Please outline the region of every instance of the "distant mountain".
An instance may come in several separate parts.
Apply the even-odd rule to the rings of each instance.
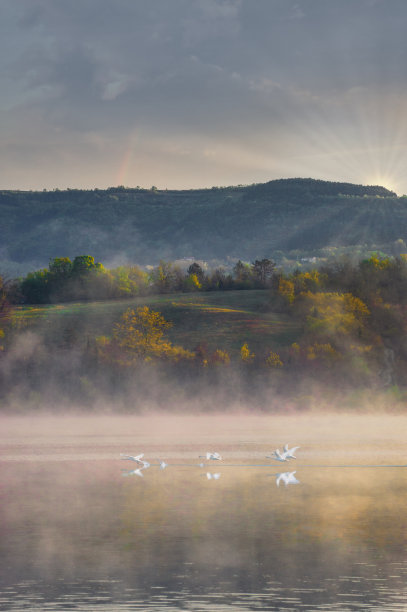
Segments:
[[[170,260],[185,258],[225,261],[235,258],[250,260],[261,257],[280,258],[291,251],[311,253],[325,247],[351,247],[359,245],[374,247],[392,244],[396,240],[407,240],[407,199],[379,186],[366,186],[309,179],[282,179],[254,185],[180,191],[116,187],[104,190],[6,191],[0,192],[1,233],[0,272],[33,269],[47,265],[51,257],[90,254],[106,265],[117,265],[123,261],[141,264],[154,264],[161,259]]]

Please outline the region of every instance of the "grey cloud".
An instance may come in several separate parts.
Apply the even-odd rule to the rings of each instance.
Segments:
[[[39,167],[57,147],[75,172],[69,185],[83,184],[85,168],[95,177],[98,160],[105,178],[111,150],[111,167],[117,167],[116,157],[127,145],[129,133],[137,131],[137,158],[143,170],[156,158],[163,177],[169,177],[165,161],[181,187],[186,166],[183,151],[188,150],[188,175],[199,185],[202,163],[219,171],[220,157],[210,165],[211,152],[233,148],[250,151],[254,166],[263,156],[275,161],[279,154],[287,155],[286,168],[292,160],[289,153],[294,146],[306,156],[312,138],[336,141],[353,130],[360,139],[361,122],[383,120],[383,131],[391,123],[382,113],[392,96],[406,97],[407,44],[404,30],[407,7],[405,0],[208,0],[83,0],[74,3],[63,0],[3,0],[0,43],[0,123],[4,142],[13,151],[14,175],[23,175],[31,158],[39,176],[48,176]],[[231,161],[224,158],[225,175],[232,176]],[[236,177],[248,159],[240,165],[235,158]],[[369,113],[362,111],[369,98]],[[68,176],[67,168],[58,174]],[[112,184],[116,173],[110,172]],[[60,156],[54,155],[50,165]]]

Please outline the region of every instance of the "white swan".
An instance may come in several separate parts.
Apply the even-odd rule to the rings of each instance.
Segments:
[[[122,461],[123,460],[130,460],[135,462],[141,465],[147,462],[142,461],[142,459],[144,457],[144,453],[142,453],[136,456],[131,456],[120,453]]]
[[[159,465],[160,469],[164,469],[166,468],[168,464],[164,461],[162,460]]]
[[[296,459],[296,457],[294,454],[296,450],[300,448],[300,446],[292,447],[290,450],[287,443],[283,449],[284,452],[287,458],[288,459],[292,459],[290,458]]]
[[[206,455],[200,456],[198,457],[202,458],[206,458],[208,460],[222,460],[222,458],[220,454],[216,452],[207,452]]]
[[[276,449],[270,456],[266,456],[266,458],[269,458],[282,462],[288,461],[288,458],[287,453],[283,452],[282,454],[279,449]]]
[[[293,484],[300,484],[300,482],[295,476],[296,471],[292,471],[294,472],[286,472],[277,474],[276,478],[276,482],[277,488],[280,484],[280,482],[283,482],[285,486],[287,486]]]

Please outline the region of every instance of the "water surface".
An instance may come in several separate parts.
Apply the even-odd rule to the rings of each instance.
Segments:
[[[407,606],[407,520],[405,511],[407,476],[407,418],[396,416],[309,416],[113,417],[95,415],[91,417],[2,417],[1,422],[0,486],[2,492],[0,610],[187,610],[191,611],[244,610],[405,610]],[[285,465],[266,460],[264,456],[287,442],[300,446],[296,459]],[[138,466],[120,459],[120,453],[141,453],[153,464],[139,474],[129,473]],[[206,451],[220,451],[223,462],[206,462],[202,468],[198,457]],[[163,470],[157,465],[163,458],[169,465]]]

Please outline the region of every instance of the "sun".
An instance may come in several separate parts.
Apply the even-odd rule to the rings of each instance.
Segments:
[[[389,190],[397,193],[397,180],[395,177],[388,174],[376,173],[374,174],[368,175],[364,181],[363,180],[364,184],[370,185],[381,186]]]

